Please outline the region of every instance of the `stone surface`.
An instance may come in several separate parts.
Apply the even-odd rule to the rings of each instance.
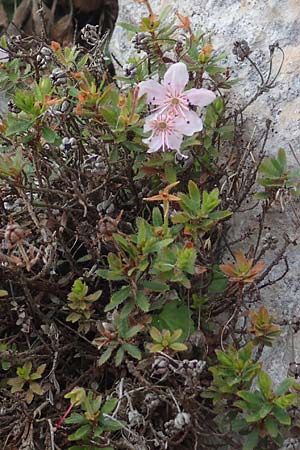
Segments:
[[[272,120],[271,134],[267,146],[268,154],[276,154],[279,146],[286,149],[291,166],[297,164],[287,144],[291,143],[300,161],[300,11],[299,0],[176,0],[169,3],[183,14],[189,16],[197,29],[213,34],[213,43],[216,51],[228,51],[228,65],[235,75],[242,79],[233,89],[231,96],[232,104],[244,105],[256,90],[259,80],[258,74],[250,67],[248,62],[237,62],[231,51],[235,40],[246,39],[253,50],[252,57],[265,74],[268,66],[269,45],[278,42],[285,52],[285,58],[281,72],[276,82],[275,88],[264,94],[250,107],[246,114],[250,134],[257,135],[262,124],[268,119]],[[264,302],[280,320],[284,316],[290,318],[295,315],[300,317],[300,246],[295,246],[288,251],[290,271],[283,280],[263,291]],[[265,351],[265,366],[271,373],[273,379],[278,382],[287,375],[288,366],[292,357],[291,340],[287,329],[273,349]],[[294,214],[288,207],[284,213],[273,210],[268,216],[268,224],[272,233],[282,238],[284,231],[297,236]],[[120,12],[119,21],[137,23],[142,14],[147,14],[145,6],[132,0],[120,0]],[[117,26],[112,40],[112,51],[123,65],[131,50],[128,44],[128,32]],[[294,337],[296,358],[300,363],[300,335]],[[283,271],[283,265],[275,266],[269,279],[277,278]],[[248,213],[241,220],[251,227],[255,212]],[[161,6],[167,5],[166,1],[154,0],[150,2],[154,10]],[[280,62],[279,54],[274,61],[275,74]],[[295,207],[299,218],[300,204],[296,202]]]

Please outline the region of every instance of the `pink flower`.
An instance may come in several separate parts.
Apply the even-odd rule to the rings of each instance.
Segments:
[[[183,139],[183,135],[191,136],[196,132],[202,130],[202,121],[196,114],[191,121],[183,117],[179,117],[172,114],[159,113],[157,114],[153,114],[148,117],[145,122],[144,129],[145,132],[152,132],[149,138],[143,139],[143,142],[149,146],[148,153],[156,152],[162,148],[163,153],[167,150],[176,150],[181,156],[186,157],[180,153],[180,147]]]
[[[192,105],[203,107],[211,103],[215,100],[216,96],[212,91],[204,88],[198,89],[194,88],[184,91],[185,87],[189,81],[189,77],[186,65],[182,62],[178,62],[169,67],[161,84],[154,80],[142,81],[139,85],[139,97],[147,93],[147,104],[156,106],[153,112],[162,113],[172,113],[184,118],[187,121],[192,122],[199,118],[196,112],[190,109]]]

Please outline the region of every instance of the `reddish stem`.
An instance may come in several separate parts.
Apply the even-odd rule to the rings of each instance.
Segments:
[[[54,432],[56,432],[60,427],[63,423],[68,415],[69,415],[75,404],[73,403],[70,404],[70,405],[63,415],[59,420],[54,428]]]

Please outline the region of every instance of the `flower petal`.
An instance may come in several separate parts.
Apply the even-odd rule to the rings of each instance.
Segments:
[[[168,137],[168,145],[170,149],[173,149],[179,151],[180,149],[181,144],[183,140],[183,136],[179,134],[175,133],[171,133]]]
[[[201,119],[197,114],[196,112],[192,111],[187,111],[184,117],[179,117],[176,121],[176,127],[178,132],[188,136],[190,136],[197,132],[201,131],[203,128],[203,124]]]
[[[202,107],[206,106],[213,102],[216,98],[216,94],[211,91],[207,89],[203,88],[199,89],[193,88],[184,92],[185,95],[188,99],[191,104],[194,105]]]
[[[184,89],[184,88],[188,82],[189,77],[186,65],[182,62],[178,62],[170,66],[165,74],[163,82],[164,87],[168,89],[171,93],[175,95],[179,95]]]
[[[145,132],[152,131],[154,128],[153,121],[157,119],[159,117],[158,114],[152,114],[148,116],[147,116],[145,120],[144,126],[144,130]]]
[[[143,139],[143,142],[149,147],[147,151],[147,153],[151,153],[156,152],[162,147],[162,138],[159,136],[152,136],[146,139]]]
[[[155,105],[158,105],[163,102],[166,96],[166,89],[160,84],[157,81],[153,80],[146,80],[148,81],[143,81],[139,83],[139,92],[138,96],[140,97],[145,94],[147,94],[147,103],[151,103]]]

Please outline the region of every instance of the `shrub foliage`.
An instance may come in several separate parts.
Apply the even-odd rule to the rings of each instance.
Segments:
[[[293,210],[293,200],[299,193],[300,171],[288,168],[285,151],[280,149],[277,157],[266,157],[265,150],[270,124],[261,128],[254,139],[248,140],[243,118],[247,106],[273,85],[278,74],[270,72],[251,101],[236,108],[230,106],[230,89],[234,83],[229,68],[223,66],[225,56],[215,51],[209,37],[193,31],[189,19],[167,8],[155,14],[147,3],[149,12],[138,26],[121,24],[131,34],[134,53],[115,78],[107,68],[106,39],[97,37],[97,27],[88,27],[82,31],[87,46],[66,48],[34,37],[2,37],[2,62],[0,68],[0,89],[6,93],[9,108],[0,121],[1,259],[0,345],[1,421],[0,440],[8,448],[19,448],[27,442],[28,448],[111,449],[279,449],[292,424],[292,413],[299,405],[299,386],[292,377],[274,386],[260,359],[264,348],[273,346],[281,328],[263,304],[263,288],[277,281],[268,277],[274,265],[284,262],[287,273],[286,246],[297,243],[288,236],[273,236],[264,225],[270,209]],[[251,231],[234,230],[235,217],[256,213],[256,223]],[[249,55],[249,48],[244,41],[235,43],[234,53],[259,70]],[[201,97],[203,104],[191,101],[190,90]],[[281,48],[270,47],[270,59]],[[154,85],[160,100],[150,96]],[[174,92],[181,83],[182,92]]]

